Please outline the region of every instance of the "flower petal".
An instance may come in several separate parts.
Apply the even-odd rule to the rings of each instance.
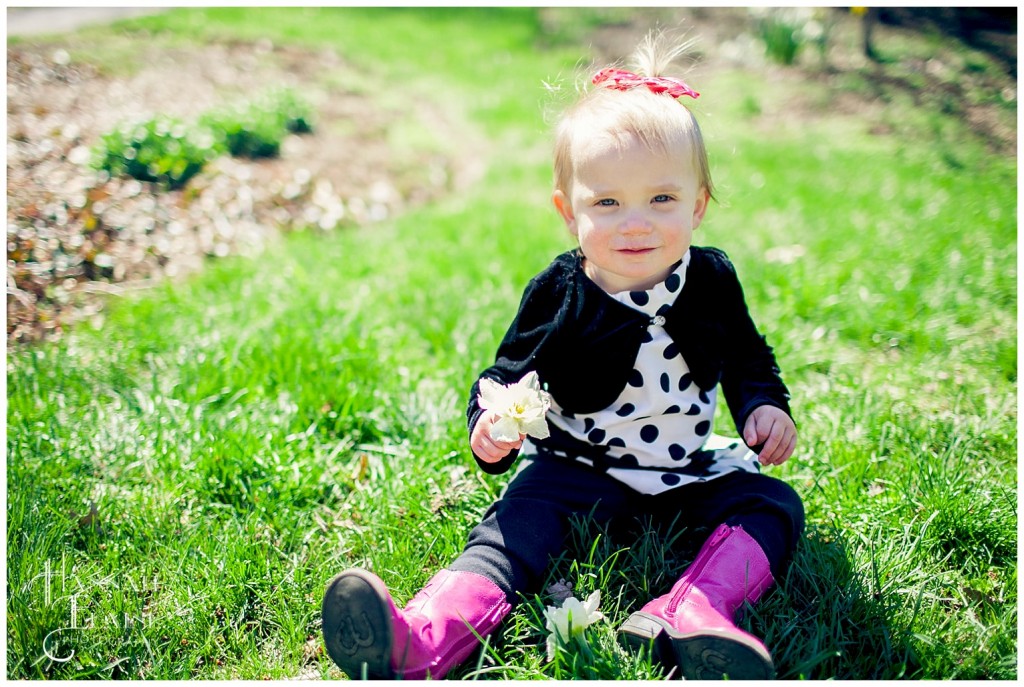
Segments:
[[[547,422],[545,418],[541,417],[536,419],[526,420],[521,423],[522,427],[523,433],[535,438],[540,439],[548,438],[550,435],[550,430]]]
[[[482,377],[479,383],[480,393],[478,396],[478,404],[483,409],[492,409],[497,405],[504,393],[504,387],[488,377]]]
[[[507,416],[502,416],[494,423],[490,429],[490,436],[494,441],[505,442],[514,442],[519,440],[521,435],[519,424],[514,418]]]
[[[530,371],[517,383],[535,391],[540,390],[539,377],[536,371]]]

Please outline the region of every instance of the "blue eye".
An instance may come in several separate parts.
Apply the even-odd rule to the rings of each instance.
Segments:
[[[613,206],[617,203],[614,199],[606,198],[598,201],[596,205],[603,206]]]
[[[662,203],[669,202],[674,199],[671,195],[665,194],[659,194],[653,198],[653,202],[658,203]]]

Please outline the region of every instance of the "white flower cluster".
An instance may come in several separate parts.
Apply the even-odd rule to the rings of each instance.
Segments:
[[[516,383],[505,386],[485,377],[480,380],[480,393],[478,397],[478,404],[482,409],[497,412],[498,418],[491,428],[490,435],[493,440],[504,442],[516,442],[524,435],[542,439],[551,435],[546,419],[546,414],[551,405],[551,396],[541,388],[538,376],[535,371],[531,371]]]

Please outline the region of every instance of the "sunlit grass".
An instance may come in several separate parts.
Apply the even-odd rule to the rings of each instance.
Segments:
[[[292,234],[258,261],[221,260],[197,278],[111,304],[101,330],[82,326],[57,344],[8,351],[8,677],[194,679],[341,675],[320,650],[319,603],[325,581],[344,567],[368,566],[383,577],[403,602],[463,548],[464,538],[508,478],[480,475],[468,453],[464,416],[469,384],[492,357],[527,280],[571,242],[547,202],[549,174],[537,84],[572,61],[534,48],[538,27],[531,11],[249,11],[209,9],[138,20],[138,25],[210,39],[233,35],[329,44],[354,65],[404,77],[418,89],[433,78],[445,96],[465,100],[502,53],[509,80],[488,78],[486,98],[454,102],[478,128],[524,145],[486,149],[487,172],[470,192],[363,231]],[[960,143],[874,134],[859,118],[819,113],[796,125],[763,129],[741,102],[759,87],[750,76],[725,74],[731,85],[703,106],[721,202],[712,208],[697,241],[722,247],[735,259],[753,313],[780,357],[801,434],[799,454],[775,473],[795,486],[806,501],[809,529],[790,574],[743,622],[771,647],[781,678],[1015,678],[1016,670],[1016,163],[987,153],[960,130]],[[581,523],[548,577],[574,580],[579,598],[599,588],[609,622],[587,631],[593,659],[569,652],[545,663],[543,597],[524,600],[480,657],[452,674],[483,679],[657,679],[660,669],[617,648],[613,631],[628,614],[670,585],[700,545],[682,533],[668,555],[657,532],[612,533]]]

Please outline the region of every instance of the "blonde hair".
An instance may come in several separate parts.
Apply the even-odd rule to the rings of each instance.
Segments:
[[[562,114],[555,128],[554,163],[555,189],[569,194],[577,163],[574,150],[582,136],[604,135],[610,137],[620,146],[635,139],[655,151],[666,152],[681,142],[690,152],[692,160],[687,160],[696,172],[699,184],[713,197],[713,186],[703,137],[695,117],[687,106],[666,93],[656,94],[643,85],[621,91],[597,85],[586,93]],[[692,41],[670,44],[666,34],[652,32],[638,45],[629,62],[640,76],[649,77],[669,76],[666,72],[674,61],[691,47]]]

